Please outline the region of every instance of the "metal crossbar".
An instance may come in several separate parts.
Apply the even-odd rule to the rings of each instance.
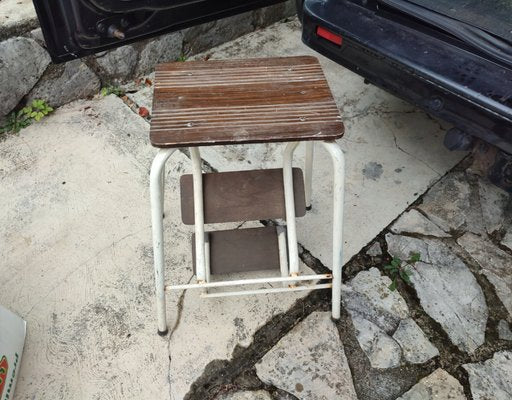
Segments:
[[[240,291],[223,292],[213,293],[203,293],[199,296],[205,298],[226,297],[242,295],[270,294],[284,292],[292,292],[310,290],[324,289],[328,289],[332,288],[332,283],[328,283],[326,284],[303,285],[299,286],[292,286],[284,288],[275,288],[259,289]]]
[[[315,275],[308,275],[284,277],[275,277],[259,278],[212,282],[202,282],[193,284],[171,285],[165,285],[165,291],[173,290],[192,289],[198,289],[220,287],[238,286],[267,283],[275,283],[288,282],[292,283],[296,281],[305,281],[327,279],[332,279],[332,274],[319,274]]]

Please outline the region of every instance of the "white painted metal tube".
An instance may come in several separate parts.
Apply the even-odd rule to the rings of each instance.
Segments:
[[[160,172],[161,178],[161,192],[162,210],[162,217],[166,216],[165,215],[165,163],[162,167],[161,174]]]
[[[281,275],[282,277],[286,277],[289,275],[288,266],[287,248],[286,237],[286,228],[278,225],[276,229],[278,239],[279,259]],[[285,282],[283,282],[283,287],[287,286]]]
[[[255,284],[289,282],[318,280],[325,279],[333,279],[333,274],[317,274],[315,275],[307,275],[292,277],[274,277],[260,278],[213,282],[207,283],[186,284],[178,285],[165,285],[165,291],[173,290],[194,289],[211,288],[216,287],[239,286]]]
[[[299,271],[299,262],[296,229],[296,222],[295,207],[293,183],[292,161],[294,152],[299,142],[291,142],[293,143],[288,143],[283,153],[283,178],[285,201],[288,247],[289,271],[290,275],[298,275]]]
[[[205,232],[205,278],[206,282],[210,282],[211,277],[210,264],[210,249],[209,234]]]
[[[196,277],[199,282],[205,281],[206,277],[205,258],[204,229],[203,191],[202,172],[202,163],[199,150],[197,147],[190,147],[189,149],[192,161],[193,169],[194,206],[195,230],[195,245],[196,267]]]
[[[344,188],[345,166],[344,154],[340,147],[334,142],[321,142],[332,157],[334,175],[333,194],[333,255],[332,268],[333,276],[332,299],[332,318],[339,319],[341,315],[341,291],[342,277],[343,247],[343,218],[344,196]]]
[[[332,288],[332,283],[326,283],[328,284],[323,284],[305,285],[290,287],[274,288],[236,291],[201,294],[200,296],[205,298],[220,297],[225,297],[242,295],[269,294],[283,292],[291,292],[308,290],[327,289]]]
[[[205,232],[205,280],[207,283],[210,282],[211,277],[210,264],[210,249],[209,234]],[[203,292],[204,294],[208,294],[208,290],[206,287]]]
[[[163,209],[162,172],[166,162],[176,149],[160,149],[153,161],[150,174],[150,187],[151,209],[153,244],[156,300],[157,302],[157,315],[158,331],[162,334],[167,333],[166,314],[165,287],[163,230]]]
[[[305,170],[304,174],[305,188],[305,200],[307,209],[310,209],[312,204],[312,191],[313,167],[314,153],[314,149],[315,141],[307,141],[305,149]]]

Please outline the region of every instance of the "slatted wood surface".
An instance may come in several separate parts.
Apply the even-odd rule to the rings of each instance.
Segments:
[[[310,56],[288,57],[236,60],[176,62],[158,65],[156,70],[150,138],[152,144],[157,147],[174,147],[311,140],[332,140],[342,137],[344,130],[340,115],[318,60]]]

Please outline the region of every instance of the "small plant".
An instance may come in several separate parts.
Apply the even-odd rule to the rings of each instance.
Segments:
[[[31,106],[26,106],[21,110],[23,113],[36,121],[38,121],[53,111],[53,108],[48,105],[44,100],[36,99],[32,101]]]
[[[396,290],[398,281],[398,279],[402,279],[405,283],[410,284],[411,280],[410,279],[412,272],[409,267],[413,267],[417,262],[421,261],[421,253],[411,252],[409,255],[409,260],[403,261],[398,257],[393,257],[390,264],[384,266],[384,270],[388,271],[391,276],[392,282],[389,286],[389,289],[392,291]]]
[[[188,59],[187,58],[185,54],[181,54],[176,60],[178,62],[184,62]]]
[[[120,87],[111,85],[110,85],[103,87],[100,92],[101,95],[103,96],[107,96],[111,94],[113,94],[117,96],[121,96],[124,95],[124,91]]]
[[[6,118],[5,124],[0,128],[0,133],[8,133],[12,132],[17,133],[22,129],[30,125],[30,120],[26,118],[25,113],[24,115],[21,109],[19,112],[14,111],[9,114]]]
[[[34,99],[31,104],[18,111],[11,112],[7,117],[5,125],[0,128],[0,133],[10,133],[8,132],[18,133],[22,129],[27,127],[35,121],[40,121],[45,116],[52,112],[53,108],[48,105],[44,100],[38,99]]]

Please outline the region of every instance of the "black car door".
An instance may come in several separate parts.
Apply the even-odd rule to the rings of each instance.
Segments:
[[[62,62],[119,46],[166,32],[182,29],[190,26],[284,1],[285,0],[33,0],[44,35],[48,50],[54,62]]]

